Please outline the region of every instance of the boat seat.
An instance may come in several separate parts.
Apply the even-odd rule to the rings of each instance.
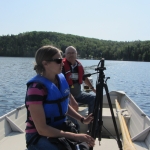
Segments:
[[[16,150],[27,150],[26,146],[25,137],[25,133],[15,132],[11,132],[10,134],[3,138],[0,142],[0,149],[3,150],[11,150],[9,149]]]
[[[150,127],[149,127],[146,129],[138,135],[136,136],[132,139],[134,144],[135,148],[139,150],[150,150]]]
[[[117,142],[115,139],[110,139],[102,138],[100,142],[100,146],[99,143],[98,138],[96,138],[95,145],[93,149],[94,150],[119,150]]]
[[[0,142],[0,149],[3,150],[8,150],[12,149],[17,150],[27,150],[25,142],[25,133],[13,132],[7,136],[2,140]],[[119,150],[117,142],[115,139],[108,139],[102,138],[100,142],[100,146],[99,143],[98,139],[96,139],[94,148],[93,149],[93,150],[102,149],[112,150],[112,148],[113,146],[113,149],[117,149]],[[133,143],[135,144],[134,145],[137,150],[149,150],[145,143],[143,142],[137,141]]]
[[[103,108],[103,113],[102,111],[103,119],[102,117],[104,127],[111,132],[112,135],[115,135],[114,124],[113,126],[112,116],[110,110],[110,108]],[[87,116],[88,114],[88,108],[86,107],[79,107],[79,111],[78,109],[79,114],[84,115],[82,116]],[[119,133],[121,133],[120,125],[119,120],[117,116],[116,108],[113,108],[113,110],[116,121]],[[87,130],[87,125],[84,125],[79,122],[78,122],[80,126],[81,130],[79,131],[86,132]],[[126,122],[128,125],[128,122],[130,118],[130,116],[129,116],[127,111],[126,110],[123,114]],[[108,134],[106,130],[104,130],[103,133],[105,135],[107,135]]]
[[[145,142],[140,141],[136,141],[134,142],[133,143],[133,144],[136,149],[137,150],[149,150],[145,143]]]

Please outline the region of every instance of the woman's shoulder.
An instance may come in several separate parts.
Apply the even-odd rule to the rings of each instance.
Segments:
[[[28,88],[28,92],[29,90],[32,94],[32,92],[38,94],[42,95],[40,94],[45,95],[47,94],[47,90],[45,86],[43,84],[35,82],[34,82],[30,84]]]
[[[31,84],[30,82],[29,88],[33,88],[44,89],[46,87],[42,84],[37,82],[32,82]]]

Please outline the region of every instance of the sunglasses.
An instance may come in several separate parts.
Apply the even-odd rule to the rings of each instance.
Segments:
[[[56,62],[57,64],[61,64],[63,59],[61,58],[57,58],[59,59],[53,59],[47,60],[45,61]]]

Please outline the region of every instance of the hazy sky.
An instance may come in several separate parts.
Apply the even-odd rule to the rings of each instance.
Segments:
[[[17,34],[30,31],[49,31],[82,36],[106,40],[121,41],[150,40],[150,0],[0,0],[0,36],[10,34]]]

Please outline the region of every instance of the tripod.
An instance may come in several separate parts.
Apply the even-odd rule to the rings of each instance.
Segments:
[[[99,75],[96,85],[96,95],[94,107],[93,113],[94,119],[92,125],[91,123],[90,134],[95,140],[98,132],[99,133],[98,137],[100,142],[101,140],[101,136],[103,123],[102,118],[103,101],[103,88],[105,89],[107,97],[110,110],[111,113],[114,126],[117,138],[117,141],[119,149],[122,150],[122,145],[119,134],[115,118],[111,101],[109,93],[107,84],[106,82],[108,78],[104,82],[105,77],[104,70],[106,70],[106,68],[104,66],[104,58],[102,58],[99,63],[97,68],[94,70],[98,71]],[[89,75],[85,75],[88,76],[93,75],[91,74],[87,74]],[[90,150],[93,150],[93,147],[91,147]],[[101,62],[101,66],[99,68],[99,66]],[[93,74],[95,74],[94,72]]]

